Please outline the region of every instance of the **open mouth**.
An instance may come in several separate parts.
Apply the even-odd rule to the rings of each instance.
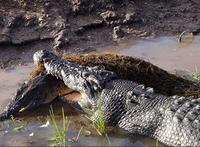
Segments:
[[[62,95],[60,96],[62,96],[64,101],[68,101],[77,102],[81,100],[82,98],[82,94],[80,92],[74,91],[70,89],[69,89],[67,93],[65,93]]]
[[[62,95],[62,100],[66,101],[77,102],[84,111],[88,114],[92,113],[94,108],[93,105],[94,107],[94,102],[90,100],[86,94],[82,92],[75,91],[68,88],[66,91],[68,91]]]
[[[16,115],[19,113],[29,110],[32,110],[43,104],[47,104],[52,102],[55,98],[59,97],[61,99],[66,102],[72,102],[77,103],[79,108],[74,108],[83,112],[83,111],[87,113],[94,108],[95,101],[92,100],[94,99],[89,98],[86,93],[74,90],[69,88],[65,85],[63,81],[57,79],[57,78],[50,75],[41,75],[31,79],[27,82],[22,85],[18,90],[16,94],[9,103],[4,111],[5,112],[0,113],[0,119],[6,119]]]

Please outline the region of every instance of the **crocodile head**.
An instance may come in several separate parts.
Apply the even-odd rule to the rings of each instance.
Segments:
[[[39,105],[49,103],[53,101],[56,97],[62,97],[70,101],[77,101],[81,98],[79,93],[74,91],[66,86],[63,82],[64,81],[59,80],[55,77],[50,75],[41,75],[29,80],[28,82],[23,83],[21,87],[19,88],[14,96],[6,107],[4,111],[0,115],[0,120],[8,119],[9,118],[18,114],[18,113],[23,111],[37,108]]]
[[[81,107],[84,108],[94,109],[94,111],[97,107],[97,101],[99,97],[98,96],[101,91],[107,82],[111,80],[116,78],[117,76],[114,72],[110,71],[97,67],[93,67],[85,66],[64,60],[53,53],[46,50],[41,50],[36,52],[33,56],[33,58],[35,65],[43,65],[46,72],[46,73],[56,77],[59,79],[63,80],[64,84],[71,89],[80,93],[81,94],[81,98],[78,102]]]

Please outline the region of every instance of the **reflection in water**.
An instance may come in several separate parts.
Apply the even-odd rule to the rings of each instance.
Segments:
[[[200,37],[198,36],[190,38],[187,36],[181,44],[179,43],[178,42],[176,37],[163,37],[156,39],[152,40],[132,41],[126,41],[119,44],[120,45],[114,48],[116,49],[104,49],[105,52],[114,53],[136,57],[137,57],[141,58],[169,71],[172,71],[176,69],[188,70],[194,72],[199,69],[200,72],[200,59],[199,61],[200,53]]]

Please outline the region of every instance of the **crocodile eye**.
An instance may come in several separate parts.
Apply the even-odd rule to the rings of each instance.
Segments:
[[[87,78],[89,77],[89,73],[87,72],[83,72],[82,71],[81,76],[86,79]]]

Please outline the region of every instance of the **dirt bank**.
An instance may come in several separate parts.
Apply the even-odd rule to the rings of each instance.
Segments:
[[[63,52],[61,51],[76,52],[89,52],[101,47],[114,44],[122,38],[145,38],[179,34],[185,30],[195,30],[200,28],[200,5],[194,3],[188,0],[138,0],[134,1],[128,0],[53,0],[14,0],[8,0],[6,1],[0,1],[0,67],[3,68],[11,67],[18,64],[32,61],[32,55],[36,50],[45,49]]]

